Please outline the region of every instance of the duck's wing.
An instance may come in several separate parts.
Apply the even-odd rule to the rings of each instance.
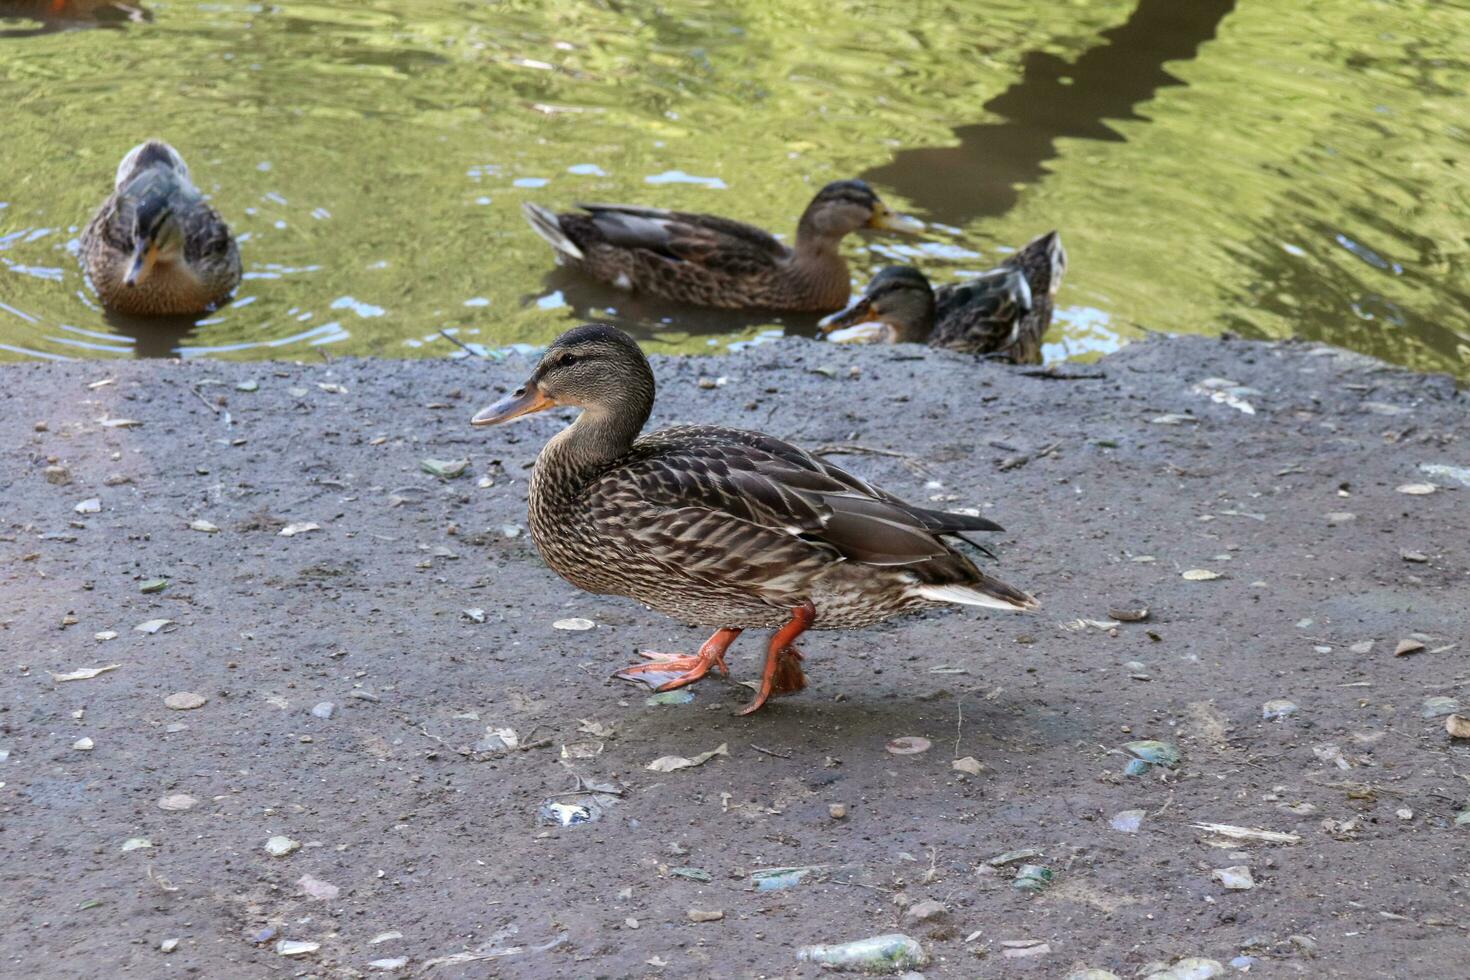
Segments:
[[[789,250],[770,234],[756,227],[721,217],[636,206],[601,204],[579,204],[607,243],[621,248],[644,250],[675,261],[694,263],[734,274],[743,274],[769,269],[789,256]]]
[[[1033,308],[1033,294],[1025,274],[1018,267],[1006,265],[991,270],[968,282],[941,287],[936,293],[935,329],[930,342],[935,346],[977,353],[989,353],[1003,350],[1014,343],[1016,323]]]
[[[227,224],[214,209],[201,199],[194,202],[182,219],[185,239],[185,255],[190,264],[199,267],[223,269],[238,276],[240,263],[236,242]]]
[[[736,569],[741,561],[756,561],[765,566],[804,562],[818,556],[827,562],[843,559],[879,566],[911,565],[955,555],[940,535],[997,527],[984,519],[915,507],[874,490],[855,477],[768,436],[731,430],[692,427],[660,433],[640,443],[632,460],[608,474],[591,492],[599,517],[619,523],[644,546],[688,568],[714,562],[723,569]]]

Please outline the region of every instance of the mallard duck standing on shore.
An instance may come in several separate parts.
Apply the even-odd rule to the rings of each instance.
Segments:
[[[579,418],[547,443],[538,456],[529,486],[529,524],[538,550],[549,566],[569,583],[592,593],[627,596],[679,621],[717,630],[695,656],[657,654],[614,675],[667,690],[694,683],[714,668],[727,675],[723,653],[745,628],[773,628],[758,693],[741,713],[756,711],[771,695],[799,691],[805,683],[794,641],[808,629],[857,629],[903,613],[955,603],[1007,610],[1030,610],[1037,604],[1030,596],[985,574],[944,539],[967,532],[1001,530],[989,520],[913,506],[771,435],[716,426],[682,425],[639,436],[654,406],[655,381],[647,359],[633,339],[613,327],[585,324],[558,337],[522,386],[475,416],[472,424],[485,427],[557,406],[581,407]]]
[[[522,208],[531,227],[553,248],[559,261],[613,286],[694,305],[734,309],[823,312],[840,309],[849,297],[849,272],[838,243],[848,234],[864,227],[910,232],[923,229],[922,221],[893,213],[863,181],[849,180],[828,183],[813,199],[799,221],[794,245],[789,247],[762,229],[721,217],[626,205],[579,204],[583,213],[556,213],[527,201]]]
[[[970,281],[933,289],[928,279],[914,267],[889,267],[873,278],[859,299],[845,309],[823,320],[820,328],[833,342],[913,342],[971,353],[997,354],[1019,364],[1041,364],[1041,340],[1052,319],[1055,295],[1066,269],[1066,255],[1056,230],[1032,240],[995,268]]]
[[[131,315],[185,315],[203,313],[225,299],[241,281],[241,265],[237,247],[227,225],[191,183],[187,166],[171,145],[151,139],[131,149],[118,166],[114,190],[92,218],[81,237],[81,259],[102,303],[108,310]]]

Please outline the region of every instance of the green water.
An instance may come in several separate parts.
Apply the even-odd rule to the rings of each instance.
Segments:
[[[1324,339],[1411,366],[1470,376],[1470,190],[1465,153],[1470,122],[1470,9],[1426,0],[1170,0],[872,4],[784,0],[551,3],[393,0],[251,3],[140,2],[135,20],[116,10],[45,21],[26,19],[51,1],[0,3],[0,166],[0,359],[158,355],[308,358],[323,352],[396,357],[458,354],[441,329],[474,346],[542,343],[581,318],[614,318],[664,350],[694,351],[812,327],[810,319],[714,315],[636,301],[561,272],[518,214],[520,201],[618,200],[729,214],[787,234],[815,188],[830,179],[864,176],[895,206],[932,222],[925,237],[854,236],[845,244],[858,285],[883,264],[912,260],[943,282],[990,266],[1007,248],[1051,227],[1061,228],[1071,261],[1046,349],[1048,359],[1094,356],[1150,330]],[[172,141],[240,238],[247,277],[232,303],[197,322],[125,323],[101,313],[77,265],[75,240],[128,148],[150,134]]]

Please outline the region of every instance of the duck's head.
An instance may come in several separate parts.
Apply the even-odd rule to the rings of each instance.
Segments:
[[[865,227],[913,233],[924,230],[924,223],[915,218],[893,212],[864,181],[857,180],[831,182],[821,189],[803,213],[798,229],[798,239],[821,239],[834,241],[849,233]]]
[[[886,267],[870,281],[862,295],[845,309],[823,319],[819,325],[828,340],[835,342],[921,343],[927,340],[934,326],[935,300],[930,281],[914,267]]]
[[[474,426],[490,426],[558,406],[578,407],[595,416],[640,414],[637,425],[642,426],[652,405],[654,388],[653,375],[643,352],[632,337],[612,326],[590,323],[565,332],[547,349],[528,379],[513,392],[476,414],[471,421]]]
[[[177,152],[168,144],[158,140],[149,140],[133,148],[119,165],[116,180],[119,203],[118,212],[126,219],[132,243],[132,252],[124,282],[128,287],[144,282],[158,264],[171,264],[182,255],[184,240],[183,228],[178,211],[194,193],[188,179],[188,169]]]

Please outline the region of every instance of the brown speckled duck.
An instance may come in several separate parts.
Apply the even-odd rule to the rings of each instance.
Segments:
[[[525,384],[475,416],[472,424],[484,427],[560,405],[583,409],[576,421],[551,439],[539,454],[529,487],[529,524],[538,550],[548,565],[568,582],[592,593],[627,596],[682,622],[716,630],[695,656],[657,654],[614,675],[667,690],[693,683],[714,669],[728,675],[723,654],[743,629],[773,628],[758,692],[741,713],[756,711],[771,695],[799,691],[805,684],[794,642],[807,629],[857,629],[897,615],[951,603],[1024,611],[1037,606],[1030,596],[988,576],[944,539],[964,532],[1000,530],[989,520],[913,506],[771,435],[716,426],[682,425],[639,436],[654,404],[655,380],[645,355],[631,338],[611,326],[585,325],[566,332],[548,349]]]
[[[238,249],[227,225],[190,182],[188,167],[171,145],[151,139],[131,149],[118,166],[114,190],[92,218],[80,238],[83,265],[105,308],[129,315],[187,315],[203,313],[227,298],[242,278]]]
[[[817,194],[800,218],[794,245],[789,247],[762,229],[721,217],[626,205],[584,204],[581,213],[556,213],[528,201],[522,208],[532,228],[552,246],[559,261],[613,286],[694,305],[734,309],[823,312],[840,309],[849,297],[849,273],[838,244],[847,234],[865,227],[911,232],[923,229],[922,221],[893,213],[864,181],[850,180],[829,183]]]
[[[1052,319],[1055,295],[1066,269],[1067,258],[1058,233],[1053,231],[1032,240],[995,268],[970,281],[933,289],[928,279],[913,267],[889,267],[874,277],[860,298],[845,309],[823,320],[820,327],[830,340],[841,342],[911,342],[973,353],[995,354],[1019,364],[1041,364],[1041,340]]]

